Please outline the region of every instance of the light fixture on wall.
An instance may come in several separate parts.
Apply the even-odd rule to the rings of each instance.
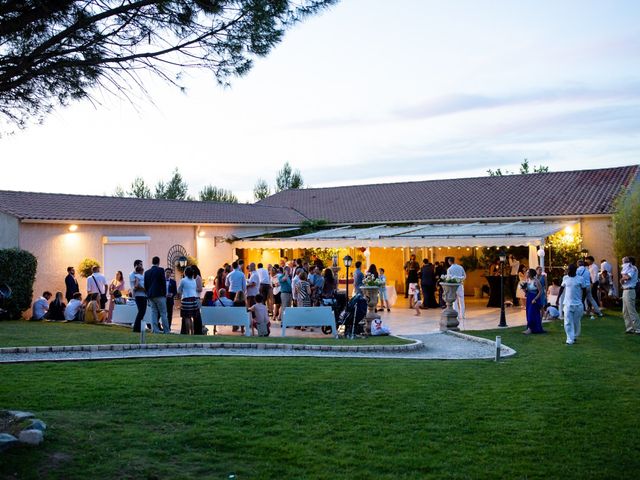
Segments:
[[[78,227],[78,225],[74,224],[71,225],[70,224],[68,228],[69,232],[73,232],[77,231]]]
[[[177,259],[177,263],[183,270],[187,265],[188,261],[187,257],[183,256],[182,256]]]
[[[204,230],[199,230],[198,232],[198,236],[200,237],[204,237],[206,233],[205,232]]]

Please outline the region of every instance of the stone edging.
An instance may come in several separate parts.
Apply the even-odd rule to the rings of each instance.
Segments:
[[[72,346],[42,346],[20,347],[6,347],[0,348],[0,354],[48,353],[114,351],[146,350],[183,349],[246,349],[269,350],[300,350],[369,353],[373,352],[400,353],[412,352],[424,349],[423,341],[401,337],[397,337],[406,340],[412,340],[413,343],[401,345],[318,345],[271,343],[239,343],[221,342],[187,343],[133,344],[78,345]]]
[[[443,333],[463,339],[474,342],[487,344],[493,346],[495,349],[495,341],[480,337],[478,337],[455,331],[448,330]],[[503,344],[501,346],[501,357],[510,357],[516,355],[517,351]]]

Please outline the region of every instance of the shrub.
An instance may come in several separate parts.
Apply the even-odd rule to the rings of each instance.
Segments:
[[[30,308],[33,295],[33,286],[35,278],[37,266],[37,259],[33,254],[25,250],[13,248],[11,249],[0,249],[0,283],[5,283],[12,289],[12,296],[7,300],[5,300],[3,308],[7,310],[7,318],[16,319],[20,318],[23,312]]]
[[[92,275],[93,271],[93,267],[100,266],[100,263],[96,260],[92,258],[85,258],[79,265],[78,271],[82,277],[87,278]]]

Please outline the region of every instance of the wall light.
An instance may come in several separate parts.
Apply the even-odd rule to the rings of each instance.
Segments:
[[[205,232],[204,230],[200,230],[198,233],[199,238],[200,237],[204,237],[205,236]]]
[[[78,227],[78,225],[74,224],[73,224],[69,226],[68,229],[70,232],[74,232],[77,231]]]

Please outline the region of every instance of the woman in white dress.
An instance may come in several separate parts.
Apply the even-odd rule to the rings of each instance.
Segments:
[[[527,280],[526,274],[526,270],[527,270],[525,266],[521,264],[518,271],[518,284],[516,296],[519,299],[521,299],[520,304],[520,309],[526,309],[526,289],[522,287],[523,283],[526,284]]]

